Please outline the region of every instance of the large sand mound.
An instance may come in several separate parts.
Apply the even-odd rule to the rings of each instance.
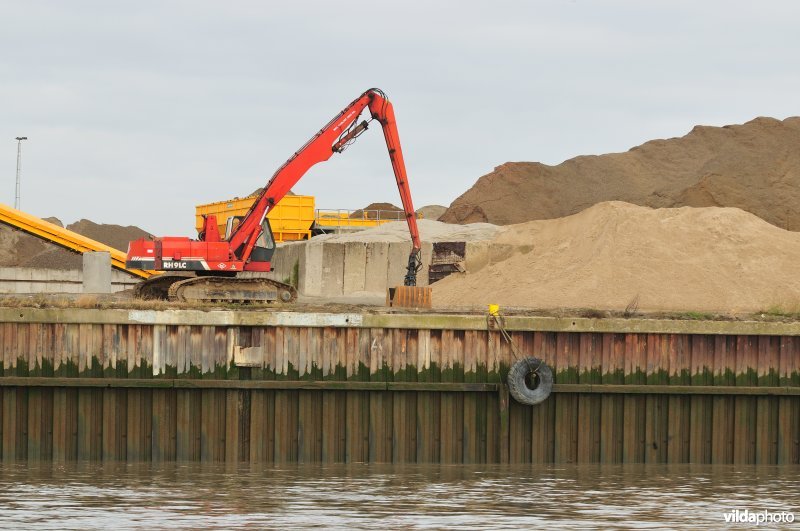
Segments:
[[[800,234],[777,228],[751,214],[735,208],[698,208],[652,209],[619,202],[605,202],[570,217],[505,226],[492,241],[489,251],[490,262],[480,269],[448,277],[433,285],[435,306],[450,308],[461,306],[482,307],[493,302],[504,306],[547,309],[562,308],[592,308],[606,310],[625,310],[635,299],[641,311],[661,311],[754,312],[774,307],[793,308],[800,306]]]
[[[745,124],[721,127],[697,126],[685,137],[651,141],[623,153],[576,157],[556,166],[530,162],[510,162],[498,167],[491,173],[480,178],[474,186],[453,202],[441,220],[452,223],[486,222],[504,225],[539,219],[549,219],[572,215],[601,201],[618,200],[657,208],[683,206],[716,206],[737,207],[752,213],[777,226],[795,231],[800,230],[800,151],[800,118],[794,117],[781,121],[770,118],[758,118]]]

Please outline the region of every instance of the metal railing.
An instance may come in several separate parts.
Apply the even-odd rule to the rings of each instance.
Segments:
[[[365,227],[378,225],[389,222],[396,221],[401,221],[405,219],[405,215],[403,211],[386,210],[358,210],[336,209],[332,210],[320,209],[315,210],[315,224],[330,227]]]

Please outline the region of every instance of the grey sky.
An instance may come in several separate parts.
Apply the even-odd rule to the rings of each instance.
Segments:
[[[23,135],[22,209],[40,216],[56,216],[68,223],[84,217],[104,223],[134,224],[160,235],[194,235],[194,205],[248,193],[267,181],[277,167],[352,99],[371,86],[384,89],[394,104],[416,206],[449,203],[499,163],[524,160],[555,164],[575,155],[622,151],[650,139],[683,135],[696,124],[720,125],[743,122],[761,115],[782,118],[799,114],[800,3],[795,1],[727,2],[674,1],[384,2],[156,2],[4,1],[0,1],[0,174],[0,202],[13,205],[17,136]],[[313,168],[294,190],[316,196],[318,208],[357,208],[378,200],[400,204],[380,132],[369,130],[349,151]]]

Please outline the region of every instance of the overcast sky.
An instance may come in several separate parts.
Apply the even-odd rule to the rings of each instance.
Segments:
[[[684,135],[696,124],[719,125],[744,122],[758,116],[786,117],[800,114],[800,1],[592,1],[392,2],[140,1],[0,1],[0,203],[14,204],[17,136],[23,135],[21,209],[39,216],[56,216],[68,224],[83,217],[97,222],[139,226],[158,235],[194,235],[194,205],[246,194],[265,183],[277,168],[327,121],[368,87],[381,87],[394,104],[415,205],[448,204],[482,176],[506,161],[540,161],[553,165],[577,155],[624,151],[647,140]],[[351,149],[311,169],[294,191],[316,196],[318,208],[356,208],[377,200],[400,204],[381,133],[371,128]]]

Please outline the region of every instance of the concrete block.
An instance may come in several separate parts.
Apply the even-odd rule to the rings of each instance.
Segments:
[[[23,294],[36,293],[34,283],[29,282],[25,281],[16,281],[15,286],[14,293],[19,293]]]
[[[322,243],[312,242],[303,245],[302,259],[299,268],[299,282],[298,291],[302,294],[306,295],[317,296],[322,294],[323,247]]]
[[[299,265],[302,260],[304,255],[305,245],[304,243],[297,243],[295,244],[286,245],[282,255],[280,276],[275,279],[282,282],[287,279],[291,280],[294,274],[295,265],[297,264],[298,268],[298,278],[299,276]]]
[[[366,269],[366,251],[367,247],[364,242],[345,242],[344,248],[343,292],[345,295],[365,291]]]
[[[393,242],[388,245],[388,253],[387,287],[391,287],[402,286],[404,283],[404,279],[407,269],[409,255],[411,251],[411,241],[407,242]]]
[[[303,254],[305,244],[301,243],[284,243],[278,245],[271,261],[272,271],[268,276],[273,279],[281,282],[291,278],[293,271],[294,264],[299,262],[302,252]]]
[[[34,279],[45,280],[48,282],[57,283],[73,283],[82,284],[83,280],[83,272],[80,270],[48,270],[45,269],[41,270],[36,270],[38,274],[35,274]],[[113,277],[113,271],[112,273],[112,279]]]
[[[50,271],[46,269],[29,269],[30,276],[30,280],[36,282],[48,282],[51,278]]]
[[[343,294],[344,267],[345,253],[345,244],[341,243],[334,243],[324,242],[323,247],[321,293],[324,296],[339,296]]]
[[[378,293],[385,296],[387,286],[387,275],[389,259],[388,256],[388,250],[389,244],[385,242],[369,242],[366,247],[365,262],[366,260],[365,273],[365,284],[364,291],[372,293]]]
[[[83,253],[83,293],[111,293],[111,263],[110,252],[87,252]]]
[[[286,253],[286,249],[284,244],[278,244],[274,253],[270,261],[271,271],[264,275],[268,277],[275,280],[279,280],[283,272],[283,268],[284,254]]]
[[[429,286],[429,268],[431,263],[433,250],[433,244],[430,242],[421,242],[421,255],[422,267],[417,276],[417,286]]]

